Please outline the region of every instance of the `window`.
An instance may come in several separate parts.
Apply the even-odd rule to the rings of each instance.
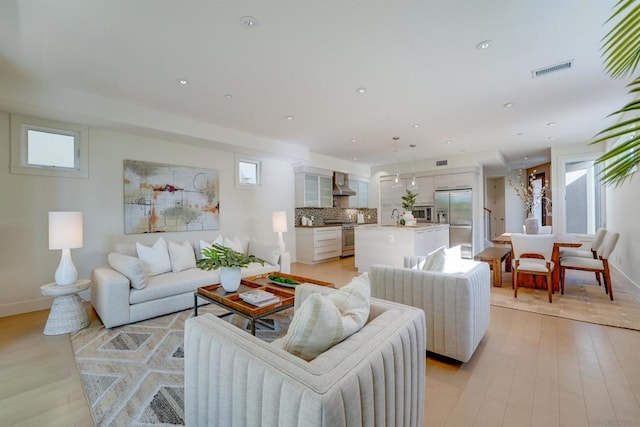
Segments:
[[[236,187],[245,188],[255,188],[261,186],[261,161],[250,158],[244,157],[236,157]]]
[[[80,126],[16,115],[11,115],[11,172],[17,174],[25,174],[51,176],[84,178],[88,178],[88,128]]]
[[[602,187],[598,179],[599,167],[594,161],[590,160],[569,160],[564,163],[565,218],[565,229],[567,233],[580,234],[595,234],[596,230],[603,225],[603,208],[604,204]]]

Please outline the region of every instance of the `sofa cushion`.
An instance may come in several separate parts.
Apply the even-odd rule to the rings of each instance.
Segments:
[[[187,240],[179,244],[171,241],[168,244],[168,249],[173,273],[174,272],[179,272],[191,268],[195,268],[196,264],[194,252],[192,245]]]
[[[142,263],[138,258],[114,252],[108,254],[108,262],[111,267],[112,268],[122,274],[129,279],[131,286],[136,289],[142,289],[146,286],[147,280],[147,273]]]
[[[233,239],[226,238],[225,237],[223,246],[224,246],[237,252],[244,254],[246,254],[244,246],[241,241],[238,237],[234,237]]]
[[[143,263],[149,276],[153,276],[171,271],[171,263],[166,242],[163,238],[159,238],[157,242],[150,248],[137,242],[136,243],[136,248],[138,256]]]
[[[327,295],[316,293],[311,294],[295,312],[285,339],[282,343],[282,347],[287,351],[309,362],[328,349],[352,335],[363,327],[369,315],[370,307],[370,286],[367,273],[353,279],[350,284]]]
[[[279,246],[275,244],[271,244],[260,242],[252,238],[249,243],[248,251],[248,255],[253,255],[259,258],[272,265],[277,265],[280,255],[280,251]]]
[[[147,286],[143,289],[131,289],[129,300],[130,304],[136,304],[144,302],[195,291],[198,287],[221,283],[220,282],[218,270],[207,271],[196,268],[193,268],[176,273],[170,272],[150,277],[147,282]]]

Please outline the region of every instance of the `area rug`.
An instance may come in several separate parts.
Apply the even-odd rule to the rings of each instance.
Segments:
[[[184,360],[183,337],[185,320],[193,316],[193,309],[107,330],[99,320],[94,321],[90,326],[71,335],[71,339],[76,361],[95,422],[97,426],[167,426],[184,424]],[[256,336],[265,341],[272,341],[286,333],[292,313],[291,308],[266,319],[265,325],[256,324]],[[250,323],[240,316],[232,315],[223,318],[248,332]],[[223,314],[224,310],[211,305],[199,307],[199,313]]]
[[[598,285],[593,273],[578,271],[567,271],[564,296],[558,292],[553,294],[553,303],[549,304],[547,289],[535,289],[519,287],[517,300],[514,296],[514,292],[511,285],[511,273],[502,272],[502,287],[491,287],[491,304],[497,306],[592,323],[629,329],[640,330],[640,289],[618,273],[613,270],[612,275],[614,301],[610,300],[603,287]]]

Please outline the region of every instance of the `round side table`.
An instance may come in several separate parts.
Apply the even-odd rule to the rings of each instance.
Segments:
[[[89,319],[86,310],[78,293],[89,288],[90,284],[90,280],[83,279],[69,285],[58,285],[55,283],[51,283],[41,286],[41,293],[45,296],[55,296],[44,330],[44,335],[58,335],[76,331],[85,327],[89,324]]]

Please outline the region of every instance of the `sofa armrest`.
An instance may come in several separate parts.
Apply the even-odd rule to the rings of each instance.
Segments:
[[[106,267],[96,267],[92,273],[92,282],[91,301],[93,306],[106,328],[117,326],[130,323],[130,282],[128,278],[113,269]]]
[[[281,251],[280,256],[278,263],[280,267],[280,272],[285,273],[291,273],[291,256],[289,252],[282,252]]]

